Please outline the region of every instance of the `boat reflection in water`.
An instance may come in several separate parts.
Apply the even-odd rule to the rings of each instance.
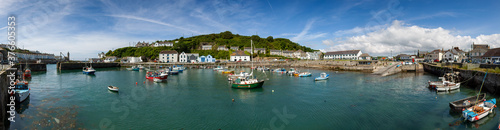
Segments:
[[[30,98],[32,96],[28,96],[24,101],[20,103],[16,103],[16,106],[15,104],[17,114],[21,114],[26,110],[29,108]]]

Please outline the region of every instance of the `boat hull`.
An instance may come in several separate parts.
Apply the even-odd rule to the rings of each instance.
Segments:
[[[486,94],[482,94],[478,97],[480,98],[477,98],[478,96],[471,96],[466,98],[455,101],[449,103],[450,109],[453,111],[459,112],[462,111],[462,110],[477,104],[484,100],[486,96]],[[463,104],[464,101],[468,101],[470,102],[466,105]],[[477,103],[476,101],[477,99]]]
[[[30,92],[29,91],[31,90],[16,90],[15,95],[15,100],[19,102],[23,102],[24,101],[30,96]]]
[[[83,71],[83,74],[95,74],[95,71]]]
[[[329,78],[327,77],[323,77],[325,78],[321,77],[317,77],[316,76],[315,81],[326,80]]]
[[[232,88],[245,89],[261,88],[263,86],[264,82],[264,80],[258,82],[257,83],[249,84],[240,84],[234,83],[232,84]]]
[[[146,79],[148,79],[152,80],[156,78],[157,79],[162,79],[160,80],[167,79],[168,75],[162,76],[157,76],[151,77],[146,75]]]
[[[439,91],[448,91],[455,90],[460,88],[460,83],[458,83],[456,84],[448,85],[444,85],[435,87],[436,90]]]

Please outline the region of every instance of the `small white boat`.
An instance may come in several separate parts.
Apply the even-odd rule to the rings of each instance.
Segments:
[[[108,86],[108,90],[116,92],[120,91],[119,90],[119,88],[114,86]]]
[[[94,69],[90,66],[91,67],[83,67],[83,70],[82,70],[84,74],[89,74],[90,75],[95,73],[97,71]]]
[[[329,74],[327,74],[323,72],[323,73],[320,74],[320,76],[315,78],[315,81],[323,80],[327,80],[329,78]]]
[[[312,76],[312,74],[308,72],[301,72],[303,73],[299,73],[299,77],[308,77]]]
[[[29,95],[30,97],[30,89],[28,85],[29,84],[28,81],[24,80],[19,81],[18,79],[15,83],[15,89],[14,87],[15,95],[15,100],[19,102],[22,102],[28,98]]]
[[[438,91],[448,91],[455,90],[460,88],[460,83],[456,83],[445,81],[441,84],[439,85],[434,86],[436,87],[434,88]]]

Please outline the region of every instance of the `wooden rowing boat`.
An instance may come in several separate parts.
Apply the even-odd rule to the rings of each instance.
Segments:
[[[466,108],[470,107],[477,104],[481,102],[485,99],[486,95],[485,93],[482,94],[474,96],[472,96],[462,99],[454,101],[449,103],[451,110],[459,112]],[[479,98],[476,97],[480,96],[479,97]]]

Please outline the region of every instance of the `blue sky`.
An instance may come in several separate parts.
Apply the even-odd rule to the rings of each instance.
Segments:
[[[429,51],[435,49],[458,47],[468,50],[471,43],[488,44],[492,47],[500,47],[500,7],[500,1],[496,0],[475,1],[463,0],[454,1],[448,0],[433,1],[399,0],[349,0],[341,1],[327,0],[323,1],[319,0],[217,0],[209,1],[181,0],[177,1],[161,0],[156,1],[106,0],[2,0],[0,7],[0,17],[5,18],[12,15],[17,16],[18,47],[50,53],[70,52],[73,60],[81,60],[91,57],[97,57],[97,53],[126,46],[133,42],[164,40],[174,39],[178,37],[231,31],[236,34],[247,35],[253,35],[257,34],[262,37],[272,36],[276,38],[289,38],[293,41],[306,46],[324,51],[331,51],[353,49],[359,49],[374,56],[402,53],[412,53],[418,50]],[[0,31],[6,31],[6,25],[0,25]],[[2,44],[8,40],[0,40]]]

